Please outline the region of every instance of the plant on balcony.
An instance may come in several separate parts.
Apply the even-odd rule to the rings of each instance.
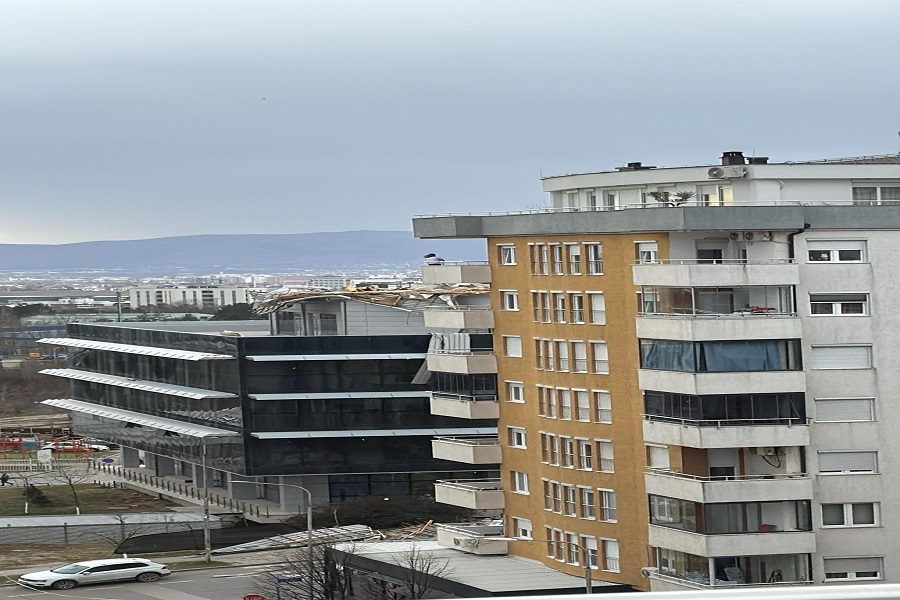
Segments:
[[[675,192],[661,191],[656,191],[652,192],[648,192],[648,195],[658,202],[665,205],[674,207],[679,206],[686,202],[695,196],[695,193],[691,191],[679,191]]]

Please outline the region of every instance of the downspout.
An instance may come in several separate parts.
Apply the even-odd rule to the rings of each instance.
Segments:
[[[802,228],[789,234],[788,239],[789,258],[793,262],[796,257],[794,237],[797,235],[804,232],[812,226],[808,223],[804,223]],[[800,464],[801,472],[806,472],[807,462],[805,448],[800,445]],[[798,306],[797,301],[797,297],[796,286],[792,286],[792,299],[796,311]]]

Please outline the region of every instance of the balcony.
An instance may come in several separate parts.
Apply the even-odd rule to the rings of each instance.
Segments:
[[[504,537],[504,525],[477,525],[476,524],[436,524],[437,541],[439,545],[478,555],[508,555],[509,538]]]
[[[497,366],[496,357],[493,350],[461,350],[457,351],[429,351],[426,357],[427,366],[429,371],[436,372],[467,374],[486,374],[497,373]]]
[[[809,571],[809,556],[805,554],[769,554],[757,556],[739,556],[715,558],[698,556],[663,548],[656,548],[658,568],[647,568],[652,591],[669,591],[763,586],[804,585],[812,583]],[[753,598],[767,597],[775,590],[760,590]],[[791,597],[792,592],[781,590],[778,596]]]
[[[815,553],[816,549],[816,534],[811,531],[775,531],[760,533],[716,534],[703,534],[657,525],[650,525],[648,543],[653,546],[705,557],[755,556],[770,553],[775,549],[782,553],[795,554]]]
[[[488,330],[494,328],[494,313],[488,305],[483,307],[430,307],[423,311],[425,327],[435,329],[474,330]]]
[[[776,339],[793,339],[802,337],[802,324],[795,314],[775,314],[740,312],[732,314],[691,315],[654,313],[640,315],[636,320],[636,331],[639,338],[692,341],[713,340]]]
[[[480,480],[440,480],[435,483],[435,500],[442,503],[477,510],[498,511],[503,509],[505,504],[500,479],[484,479]]]
[[[701,421],[644,415],[643,434],[645,442],[705,449],[722,448],[752,448],[798,446],[808,446],[810,442],[810,430],[807,419],[785,419],[780,422],[766,419],[729,420],[723,421],[705,420]]]
[[[432,439],[432,452],[435,459],[446,460],[469,464],[499,464],[501,460],[501,450],[498,438],[494,436],[475,436],[463,437],[439,436]]]
[[[655,263],[633,265],[633,277],[635,285],[644,286],[683,287],[731,287],[796,285],[799,281],[799,266],[788,258],[774,258],[770,259],[740,261],[734,260],[724,260],[711,263],[694,259],[672,259]]]
[[[756,394],[796,392],[804,392],[806,388],[805,372],[799,370],[726,372],[692,372],[649,369],[640,369],[638,373],[639,387],[645,390],[655,390],[687,395]]]
[[[722,477],[703,477],[667,470],[654,470],[645,474],[646,490],[648,494],[682,499],[705,504],[714,503],[760,502],[790,500],[810,500],[813,496],[812,478],[805,474],[738,475]]]
[[[496,395],[478,395],[456,394],[434,391],[432,395],[430,407],[432,415],[469,419],[499,419],[499,403]]]
[[[422,270],[423,283],[436,285],[443,284],[474,283],[491,283],[491,272],[490,267],[486,261],[446,261],[439,265],[423,265]]]

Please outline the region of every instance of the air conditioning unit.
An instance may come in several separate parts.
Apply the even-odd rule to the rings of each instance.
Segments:
[[[751,241],[753,240],[755,236],[754,232],[746,231],[748,232],[743,232],[743,239],[746,241]]]
[[[453,545],[459,547],[476,548],[480,545],[480,540],[476,538],[453,538]]]
[[[461,538],[453,538],[453,542],[454,546],[462,546],[466,540],[467,539]]]
[[[729,239],[733,241],[734,241],[738,240],[742,238],[742,233],[740,232],[731,232],[729,235]]]
[[[742,166],[720,166],[716,167],[713,167],[708,170],[708,177],[712,179],[720,179],[741,178],[747,176],[747,169]]]
[[[647,578],[653,575],[658,573],[659,569],[656,567],[642,567],[640,573],[642,577]]]
[[[779,455],[777,447],[757,447],[752,449],[753,453],[759,456],[775,456]]]

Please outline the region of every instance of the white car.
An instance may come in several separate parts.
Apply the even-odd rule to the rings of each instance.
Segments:
[[[86,442],[62,441],[48,442],[41,446],[41,450],[49,450],[54,451],[58,450],[64,452],[109,451],[110,447],[106,445]]]
[[[71,589],[79,585],[126,580],[133,580],[143,582],[152,582],[172,573],[166,566],[145,559],[123,558],[121,559],[89,560],[58,567],[50,570],[24,574],[16,581],[20,585],[37,588],[51,588],[60,590]]]

